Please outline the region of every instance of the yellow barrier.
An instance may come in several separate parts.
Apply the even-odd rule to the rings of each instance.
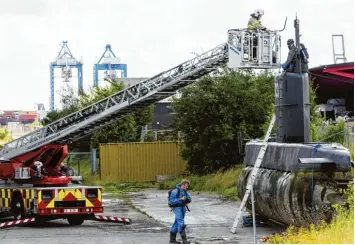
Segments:
[[[157,175],[175,175],[184,171],[186,167],[186,161],[183,160],[179,154],[180,152],[180,145],[174,142],[142,142],[137,143],[123,143],[101,144],[100,147],[100,161],[101,179],[105,180],[121,182],[137,182],[154,181]]]

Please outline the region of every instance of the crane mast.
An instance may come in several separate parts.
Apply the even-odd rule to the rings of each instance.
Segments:
[[[61,69],[61,77],[63,82],[68,83],[71,81],[72,75],[72,68],[76,68],[78,72],[77,74],[78,84],[78,93],[83,92],[83,62],[76,59],[71,52],[68,46],[68,41],[63,41],[59,52],[57,56],[54,61],[50,63],[50,111],[54,111],[55,107],[55,96],[54,92],[55,86],[55,80],[54,71],[57,67]]]
[[[94,87],[98,86],[99,82],[99,72],[100,70],[104,70],[105,78],[108,79],[115,79],[118,77],[116,72],[120,71],[121,73],[121,77],[126,79],[127,75],[127,64],[122,63],[120,58],[116,56],[112,49],[110,44],[107,44],[104,52],[97,63],[95,65],[94,63],[93,72],[93,85]]]

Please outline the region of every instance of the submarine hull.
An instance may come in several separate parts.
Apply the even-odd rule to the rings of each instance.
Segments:
[[[337,203],[341,205],[345,203],[339,190],[343,187],[347,187],[345,183],[351,179],[350,171],[351,167],[350,157],[348,151],[340,145],[322,144],[295,144],[270,142],[266,151],[265,156],[256,177],[253,185],[255,200],[255,212],[263,218],[276,221],[280,223],[288,225],[303,226],[322,220],[329,221],[332,217],[332,205]],[[238,195],[243,198],[245,192],[248,178],[251,172],[262,143],[255,141],[247,143],[246,148],[246,155],[244,160],[245,166],[240,175],[238,181]],[[251,211],[251,203],[249,199],[246,206]]]

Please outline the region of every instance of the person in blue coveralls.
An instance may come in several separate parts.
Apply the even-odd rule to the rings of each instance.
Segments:
[[[176,237],[177,233],[180,233],[181,239],[182,237],[183,244],[188,244],[188,243],[185,230],[186,226],[184,223],[184,219],[186,212],[188,208],[187,204],[191,202],[191,198],[187,190],[189,186],[190,182],[188,180],[184,179],[183,179],[180,184],[177,184],[175,189],[170,192],[169,193],[169,206],[172,208],[175,215],[175,220],[173,226],[171,227],[170,234],[170,239],[169,243],[179,244],[177,243],[180,243],[176,241]]]

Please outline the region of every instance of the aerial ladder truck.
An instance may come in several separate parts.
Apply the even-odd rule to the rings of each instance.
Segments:
[[[5,144],[0,152],[0,216],[13,217],[15,221],[0,223],[0,228],[30,222],[42,223],[49,220],[60,219],[67,219],[70,225],[80,225],[85,220],[101,220],[125,223],[131,223],[130,219],[102,216],[103,211],[102,198],[102,187],[94,186],[72,185],[70,176],[65,176],[58,171],[58,167],[68,154],[67,144],[80,139],[109,124],[115,120],[173,95],[180,89],[193,83],[203,76],[214,71],[227,63],[229,68],[250,69],[280,69],[281,39],[278,31],[258,31],[250,32],[246,29],[233,29],[228,31],[228,41],[187,61],[107,97],[91,105],[77,111],[37,130]]]

